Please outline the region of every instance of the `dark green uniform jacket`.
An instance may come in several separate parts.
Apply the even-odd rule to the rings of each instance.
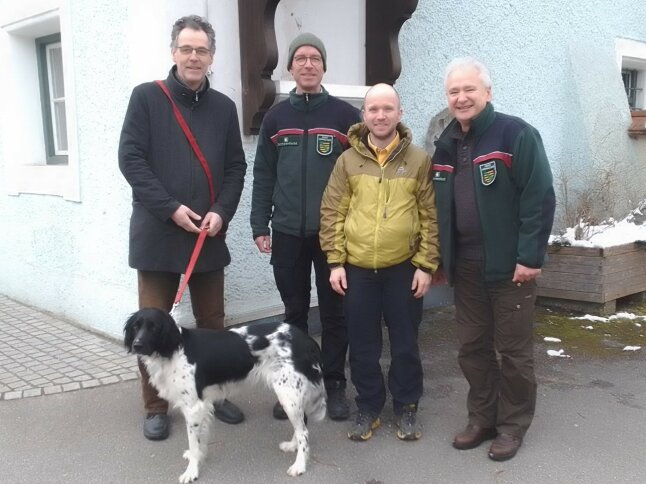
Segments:
[[[269,224],[271,219],[272,229],[290,235],[303,237],[318,235],[321,198],[331,172],[338,157],[348,146],[347,133],[351,125],[360,121],[359,111],[349,104],[328,94],[323,88],[320,94],[297,94],[293,89],[289,98],[270,109],[264,119],[261,127],[253,171],[254,177],[250,220],[253,238],[270,234]]]
[[[467,136],[474,136],[474,147],[472,164],[474,185],[482,235],[483,249],[484,279],[489,282],[512,278],[517,263],[533,268],[540,268],[544,261],[547,244],[553,221],[555,206],[555,199],[550,166],[538,131],[519,118],[495,112],[492,105],[488,104],[481,114],[473,121]],[[432,179],[435,187],[440,234],[440,242],[443,269],[452,284],[455,259],[455,240],[454,175],[456,164],[456,139],[449,136],[458,121],[454,120],[444,131],[436,143],[436,151],[433,157]]]

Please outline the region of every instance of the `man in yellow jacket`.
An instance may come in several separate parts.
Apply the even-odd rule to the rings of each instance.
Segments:
[[[429,178],[431,160],[423,150],[412,145],[412,132],[400,122],[403,113],[397,92],[389,85],[377,84],[368,91],[364,100],[363,123],[356,124],[349,131],[350,148],[338,158],[322,199],[320,241],[331,269],[330,282],[333,289],[344,296],[344,309],[348,330],[351,379],[357,391],[357,417],[347,436],[352,440],[366,441],[380,424],[380,414],[385,404],[386,390],[379,362],[382,350],[381,320],[383,315],[389,334],[392,360],[388,377],[388,386],[392,396],[399,438],[403,440],[418,440],[422,435],[416,416],[418,402],[423,392],[423,375],[417,340],[423,307],[423,297],[431,285],[432,275],[439,265],[439,247],[434,190]]]

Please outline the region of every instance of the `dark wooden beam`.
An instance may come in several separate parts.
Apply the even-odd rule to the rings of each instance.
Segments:
[[[275,101],[276,93],[275,85],[271,78],[278,61],[278,53],[275,32],[275,11],[280,0],[238,0],[240,37],[243,117],[243,133],[248,134],[258,134],[263,117]],[[366,85],[372,85],[383,82],[393,85],[401,73],[401,61],[399,52],[398,35],[403,23],[410,18],[417,6],[419,0],[366,0]]]
[[[241,59],[243,122],[243,133],[248,134],[258,134],[261,123],[265,113],[273,104],[276,94],[275,85],[271,78],[278,61],[278,53],[274,25],[275,10],[280,0],[238,0]]]
[[[366,85],[373,85],[379,83],[387,83],[393,85],[401,74],[401,60],[399,50],[398,37],[401,27],[406,20],[410,19],[418,4],[418,0],[366,0]]]

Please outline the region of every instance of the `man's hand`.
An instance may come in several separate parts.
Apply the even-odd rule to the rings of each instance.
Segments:
[[[332,289],[336,292],[341,295],[345,295],[345,290],[347,289],[347,285],[346,272],[344,266],[339,266],[331,269],[330,274],[330,279],[329,279]]]
[[[182,205],[172,214],[171,218],[176,225],[189,232],[194,233],[200,233],[200,228],[193,223],[193,220],[198,221],[203,218],[184,205]]]
[[[415,298],[422,298],[426,293],[431,286],[432,278],[432,274],[425,272],[420,269],[416,269],[414,275],[412,284],[411,289]]]
[[[255,238],[255,243],[261,253],[270,253],[272,252],[271,245],[271,236],[267,235],[262,235],[264,236],[259,236]]]
[[[533,280],[540,275],[542,271],[540,268],[536,269],[527,267],[517,263],[512,281],[516,283],[520,283],[529,281]]]
[[[208,229],[208,236],[213,237],[217,235],[221,230],[223,225],[223,221],[220,215],[214,212],[208,212],[204,218],[200,228],[202,230],[206,228]]]

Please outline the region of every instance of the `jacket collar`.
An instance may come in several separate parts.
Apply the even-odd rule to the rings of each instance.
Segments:
[[[495,111],[493,106],[489,101],[482,112],[472,121],[471,126],[466,135],[467,137],[478,140],[489,127],[495,119]],[[438,148],[442,148],[450,151],[450,147],[454,142],[456,138],[461,138],[455,134],[461,132],[461,128],[457,120],[453,119],[445,129],[435,143]]]
[[[351,145],[358,152],[362,155],[372,159],[377,160],[376,154],[369,148],[368,141],[368,135],[369,131],[364,122],[355,124],[351,127],[348,133],[348,138]],[[392,159],[411,144],[412,140],[412,132],[407,126],[400,122],[396,127],[400,137],[400,142],[390,155],[388,160]]]
[[[170,70],[167,78],[166,83],[173,96],[183,104],[187,106],[191,106],[196,103],[208,92],[210,85],[208,78],[206,77],[201,87],[196,91],[189,88],[180,81],[177,76],[177,67],[175,64]]]
[[[316,94],[308,93],[299,94],[296,92],[296,88],[292,89],[289,94],[289,99],[291,106],[300,111],[304,111],[318,108],[321,105],[328,99],[329,95],[328,91],[321,85],[321,92]]]

